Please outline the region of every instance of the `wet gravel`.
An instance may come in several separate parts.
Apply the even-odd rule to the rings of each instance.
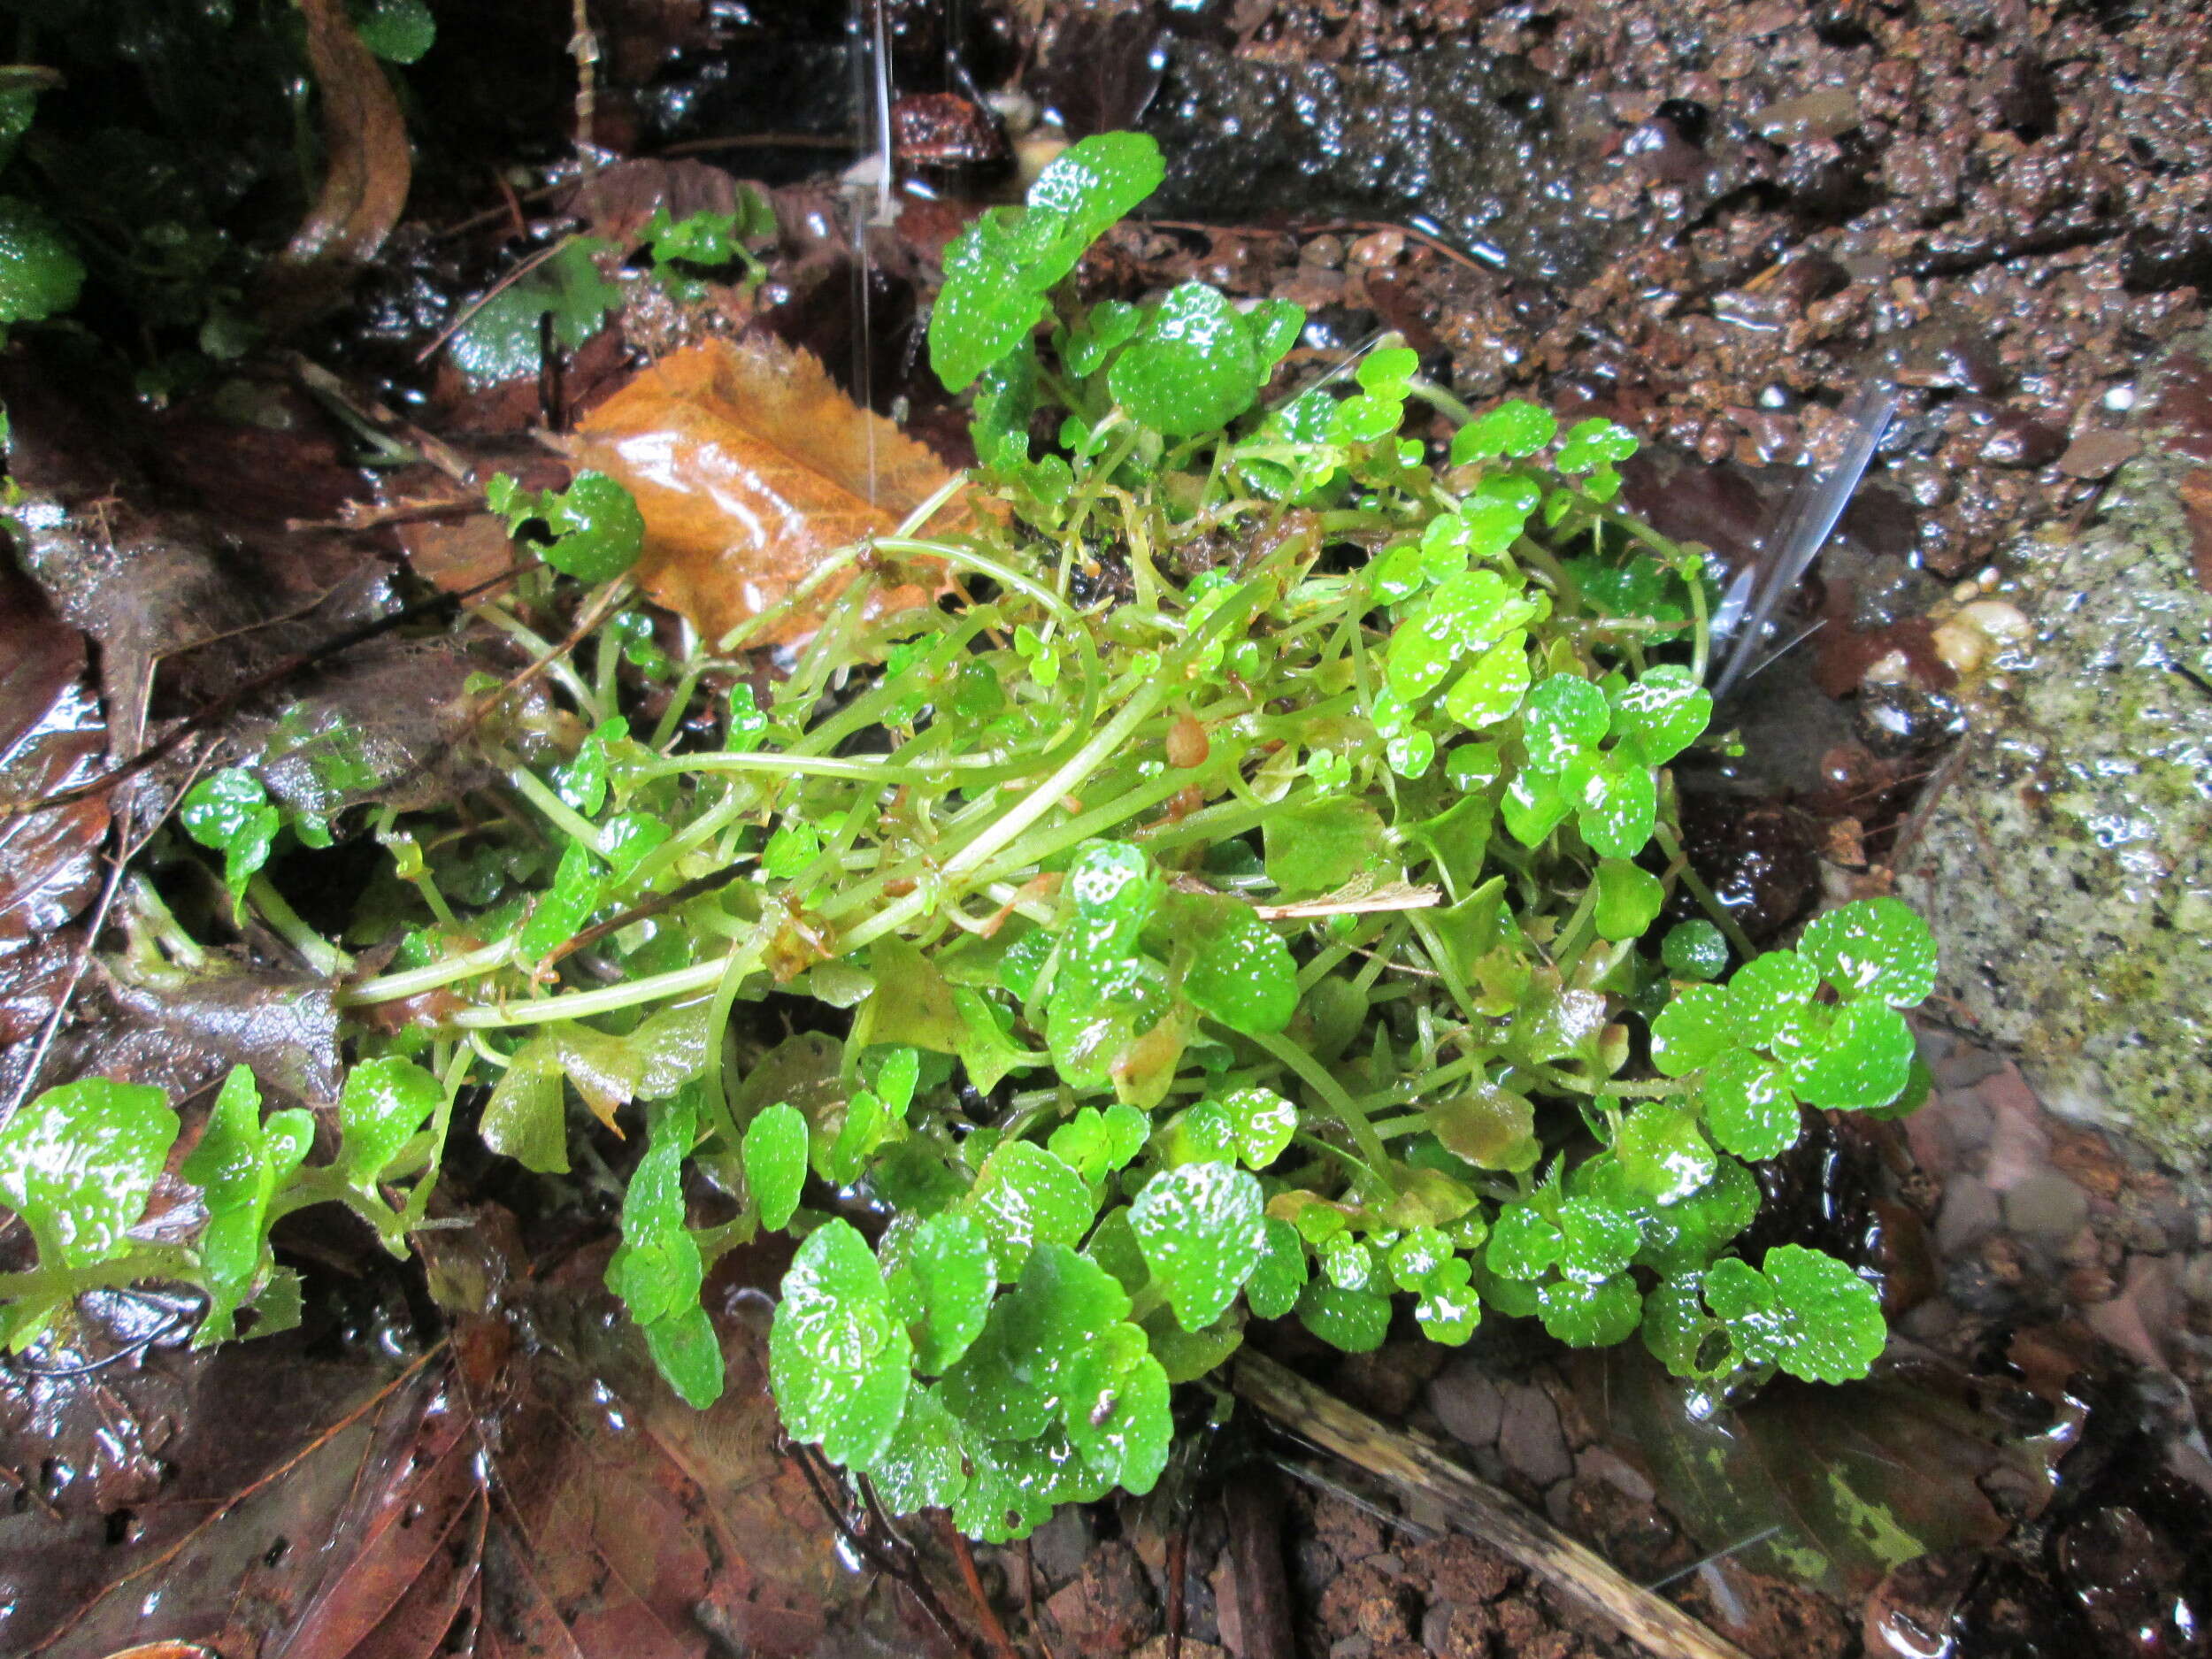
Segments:
[[[1471,401],[1532,390],[1563,406],[1585,402],[1701,459],[1771,466],[1824,457],[1842,440],[1834,405],[1870,376],[1898,383],[1901,403],[1872,482],[1896,507],[1890,550],[1947,580],[2000,558],[2009,538],[2083,505],[2130,450],[2121,426],[2145,355],[2199,317],[2212,257],[2212,17],[2187,0],[2126,6],[2055,0],[1932,0],[1931,4],[1651,0],[1637,5],[1324,1],[1244,4],[1177,9],[1187,35],[1151,118],[1173,132],[1194,128],[1225,55],[1300,87],[1333,72],[1352,83],[1403,83],[1402,65],[1442,52],[1493,56],[1490,85],[1522,88],[1517,131],[1540,127],[1586,161],[1523,245],[1606,251],[1601,269],[1563,281],[1535,257],[1491,269],[1459,244],[1394,229],[1342,228],[1359,216],[1330,195],[1302,220],[1264,216],[1265,194],[1184,192],[1190,217],[1257,219],[1248,236],[1216,235],[1193,257],[1202,275],[1297,300],[1316,312],[1320,342],[1380,319],[1443,358]],[[1419,218],[1383,178],[1375,215]],[[1132,247],[1140,257],[1191,254],[1188,237]],[[1449,238],[1453,211],[1431,215]]]

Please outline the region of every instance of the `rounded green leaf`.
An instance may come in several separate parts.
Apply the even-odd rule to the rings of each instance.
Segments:
[[[1596,895],[1593,919],[1600,934],[1608,940],[1617,941],[1640,937],[1656,918],[1664,899],[1663,883],[1650,872],[1622,859],[1606,859],[1600,863],[1595,876]]]
[[[1691,1270],[1665,1278],[1643,1299],[1642,1335],[1647,1348],[1678,1378],[1704,1377],[1732,1367],[1736,1355],[1720,1324],[1706,1310],[1701,1296],[1703,1272]]]
[[[1755,1054],[1735,1052],[1724,1056],[1709,1068],[1699,1095],[1708,1129],[1719,1147],[1742,1158],[1756,1160],[1774,1157],[1797,1141],[1801,1126],[1799,1108],[1779,1066]]]
[[[1164,1469],[1174,1434],[1168,1375],[1159,1362],[1148,1350],[1142,1331],[1122,1324],[1081,1356],[1070,1369],[1064,1413],[1068,1440],[1093,1467],[1138,1496],[1150,1491]]]
[[[770,1379],[786,1430],[794,1439],[818,1444],[832,1462],[865,1469],[889,1446],[910,1393],[912,1348],[892,1315],[888,1290],[865,1240],[847,1221],[833,1217],[803,1240],[784,1279],[770,1337]]]
[[[1623,1275],[1593,1282],[1564,1279],[1548,1282],[1538,1291],[1538,1312],[1546,1331],[1556,1340],[1577,1348],[1612,1346],[1633,1334],[1642,1317],[1642,1303],[1632,1281]]]
[[[1327,1281],[1343,1290],[1363,1290],[1378,1286],[1378,1270],[1373,1252],[1363,1240],[1348,1231],[1333,1233],[1320,1244],[1316,1254]]]
[[[1937,966],[1937,950],[1928,926],[1914,910],[1893,897],[1855,901],[1819,916],[1808,926],[1799,942],[1799,953],[1846,998],[1876,997],[1898,1009],[1917,1005],[1933,992]]]
[[[121,1254],[128,1248],[127,1231],[139,1221],[179,1129],[179,1120],[160,1088],[96,1078],[50,1087],[24,1106],[0,1130],[0,1198],[22,1218],[38,1246],[41,1269],[87,1268]]]
[[[712,1323],[703,1309],[695,1302],[641,1326],[657,1370],[687,1404],[702,1411],[718,1401],[726,1383],[724,1358]]]
[[[1686,1198],[1712,1178],[1716,1166],[1715,1156],[1690,1115],[1664,1100],[1640,1102],[1623,1123],[1613,1151],[1632,1189],[1663,1207]]]
[[[1171,290],[1151,312],[1144,326],[1108,367],[1107,380],[1111,395],[1142,425],[1171,437],[1218,430],[1249,408],[1256,396],[1263,373],[1256,343],[1233,303],[1211,286],[1192,280]]]
[[[1416,1291],[1455,1254],[1450,1241],[1440,1229],[1425,1226],[1410,1229],[1390,1247],[1387,1256],[1392,1279],[1400,1290]]]
[[[644,522],[634,499],[623,486],[609,475],[588,470],[579,472],[568,488],[551,500],[546,518],[557,539],[541,553],[546,564],[584,582],[602,582],[624,573],[635,563],[643,545]]]
[[[1021,250],[1024,280],[1042,290],[1071,272],[1093,241],[1158,188],[1165,171],[1156,142],[1148,133],[1113,131],[1090,135],[1059,153],[1040,173],[1025,197],[1031,217],[1047,234],[1025,238]]]
[[[410,1060],[389,1056],[358,1064],[346,1077],[338,1110],[343,1136],[338,1163],[356,1182],[373,1183],[442,1102],[445,1092],[436,1078]]]
[[[989,1241],[972,1219],[949,1213],[927,1217],[902,1239],[888,1266],[887,1281],[894,1312],[904,1325],[915,1348],[914,1368],[923,1375],[940,1375],[956,1363],[982,1332],[995,1286],[995,1264]]]
[[[1463,1346],[1471,1337],[1482,1317],[1480,1302],[1471,1286],[1471,1266],[1465,1257],[1454,1256],[1441,1263],[1420,1288],[1414,1317],[1429,1340],[1446,1346]]]
[[[41,211],[26,200],[0,196],[0,325],[41,320],[69,309],[76,302],[85,273],[84,267],[62,234]]]
[[[1716,979],[1726,970],[1730,951],[1724,936],[1715,924],[1701,918],[1679,923],[1669,931],[1662,943],[1662,959],[1671,972],[1683,978],[1707,980]]]
[[[1554,674],[1532,687],[1523,710],[1524,736],[1531,765],[1544,771],[1559,771],[1574,750],[1595,745],[1607,733],[1609,713],[1602,692],[1592,682],[1574,674]]]
[[[1898,1098],[1909,1082],[1916,1048],[1911,1031],[1900,1013],[1881,1001],[1869,1000],[1844,1005],[1828,1027],[1824,1039],[1805,1052],[1791,1056],[1786,1064],[1791,1084],[1805,1102],[1819,1108],[1867,1108],[1886,1106]]]
[[[1736,1045],[1732,1004],[1726,994],[1719,986],[1696,985],[1680,989],[1652,1021],[1652,1056],[1654,1064],[1666,1076],[1678,1078],[1706,1066]]]
[[[747,1182],[758,1210],[762,1226],[774,1231],[786,1227],[797,1208],[807,1172],[809,1157],[809,1128],[805,1117],[788,1103],[778,1102],[757,1114],[744,1132],[741,1151]]]
[[[961,1210],[976,1221],[991,1243],[1000,1281],[1010,1283],[1020,1278],[1033,1246],[1040,1243],[1075,1244],[1088,1226],[1094,1210],[1090,1191],[1079,1172],[1047,1149],[1025,1141],[1003,1142],[989,1155]]]
[[[1211,1097],[1227,1116],[1241,1160],[1255,1171],[1268,1166],[1289,1146],[1297,1126],[1297,1110],[1288,1100],[1272,1090],[1256,1085],[1229,1090]]]
[[[1584,420],[1570,429],[1555,463],[1561,472],[1571,475],[1585,472],[1601,465],[1624,459],[1634,453],[1639,444],[1634,435],[1623,427],[1601,417]]]
[[[1042,283],[1032,282],[1010,257],[1004,231],[987,213],[971,223],[948,248],[943,263],[944,280],[932,310],[927,340],[932,368],[949,391],[963,391],[982,373],[1020,347],[1047,311]]]
[[[1640,1235],[1632,1220],[1621,1211],[1585,1197],[1564,1201],[1560,1207],[1559,1225],[1562,1240],[1557,1266],[1565,1278],[1590,1284],[1610,1279],[1628,1267],[1640,1244]]]
[[[1793,1244],[1770,1249],[1760,1270],[1733,1257],[1715,1263],[1704,1276],[1705,1302],[1726,1327],[1745,1363],[1755,1365],[1771,1364],[1809,1381],[1840,1382],[1865,1376],[1883,1349],[1886,1333],[1878,1294],[1869,1282],[1833,1256]]]
[[[1279,1318],[1291,1311],[1308,1281],[1310,1271],[1304,1243],[1290,1223],[1274,1217],[1264,1221],[1265,1250],[1245,1286],[1246,1301],[1256,1317],[1264,1319]]]
[[[1586,843],[1604,858],[1632,859],[1647,845],[1656,823],[1657,798],[1655,772],[1631,756],[1617,751],[1606,753],[1582,788],[1577,823]]]
[[[1217,1320],[1254,1271],[1267,1248],[1262,1190],[1256,1177],[1225,1162],[1187,1164],[1156,1176],[1130,1207],[1130,1222],[1154,1275],[1164,1286],[1177,1317],[1186,1330],[1195,1331]]]
[[[1557,431],[1556,420],[1550,411],[1527,401],[1515,400],[1502,404],[1464,425],[1454,436],[1448,459],[1455,465],[1502,455],[1519,457],[1533,454],[1551,442]]]
[[[1412,780],[1425,776],[1434,759],[1436,751],[1435,738],[1426,730],[1415,729],[1391,734],[1386,744],[1386,759],[1393,772],[1402,778]]]
[[[1614,703],[1614,730],[1632,740],[1644,760],[1652,765],[1663,765],[1706,730],[1714,707],[1710,695],[1685,665],[1670,664],[1647,668],[1638,680],[1617,694]]]
[[[1487,650],[1540,613],[1541,607],[1521,588],[1509,584],[1494,571],[1486,569],[1460,572],[1438,585],[1393,633],[1385,656],[1387,689],[1408,704],[1434,690],[1472,655]]]
[[[1446,1149],[1481,1169],[1510,1171],[1531,1168],[1540,1150],[1533,1133],[1534,1108],[1525,1095],[1485,1082],[1431,1108],[1433,1132]]]
[[[1028,1376],[1025,1356],[1009,1346],[1007,1336],[1012,1299],[1007,1296],[994,1304],[982,1333],[938,1385],[941,1401],[967,1430],[970,1440],[1027,1440],[1043,1433],[1053,1421],[1056,1402],[1051,1395]]]
[[[1494,1222],[1483,1260],[1491,1272],[1506,1279],[1530,1279],[1540,1278],[1557,1263],[1565,1243],[1560,1228],[1549,1218],[1527,1202],[1506,1204]]]
[[[1141,848],[1122,842],[1099,841],[1085,843],[1066,872],[1061,887],[1062,897],[1080,918],[1112,923],[1126,930],[1140,926],[1150,915],[1159,895],[1148,857]]]
[[[1287,900],[1333,892],[1376,867],[1381,857],[1385,830],[1379,813],[1364,801],[1335,796],[1276,809],[1263,824],[1265,870]]]
[[[370,0],[368,6],[356,13],[356,28],[362,44],[376,57],[392,63],[413,64],[425,56],[435,42],[435,20],[426,0]]]
[[[568,1171],[564,1069],[558,1049],[551,1041],[541,1035],[528,1041],[516,1052],[499,1078],[480,1117],[480,1134],[489,1150],[513,1158],[537,1173],[565,1173]]]
[[[908,1515],[930,1508],[949,1508],[958,1501],[967,1486],[959,1425],[933,1389],[917,1388],[910,1393],[899,1423],[886,1448],[866,1470],[878,1496],[894,1515]]]
[[[1240,900],[1178,895],[1184,902],[1172,911],[1182,941],[1192,949],[1182,983],[1183,995],[1202,1012],[1234,1030],[1259,1035],[1282,1031],[1296,1010],[1298,995],[1296,964],[1286,944]]]
[[[1809,1001],[1817,987],[1818,976],[1813,966],[1794,951],[1780,950],[1764,953],[1745,964],[1731,977],[1725,990],[1739,1040],[1750,1047],[1769,1047]]]
[[[1061,1244],[1040,1244],[1012,1294],[1002,1299],[1002,1351],[1016,1374],[1040,1389],[1048,1399],[1058,1402],[1069,1397],[1071,1369],[1131,1311],[1131,1299],[1112,1275],[1097,1263]]]
[[[1379,1348],[1387,1334],[1392,1308],[1387,1297],[1362,1291],[1344,1290],[1318,1279],[1308,1284],[1299,1301],[1297,1310],[1301,1322],[1311,1334],[1346,1353],[1366,1353]]]
[[[1517,628],[1483,655],[1447,691],[1442,706],[1452,718],[1472,730],[1502,721],[1518,710],[1532,682],[1526,651],[1527,634]]]

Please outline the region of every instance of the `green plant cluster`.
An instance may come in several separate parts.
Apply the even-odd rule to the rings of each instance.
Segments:
[[[516,280],[493,288],[455,333],[449,355],[472,384],[484,387],[537,373],[543,349],[541,319],[550,316],[552,337],[564,348],[574,350],[600,330],[608,314],[628,300],[626,284],[652,283],[680,303],[695,302],[706,292],[706,276],[719,273],[744,286],[756,285],[766,273],[759,256],[777,234],[773,208],[759,192],[740,184],[732,211],[703,210],[673,220],[664,206],[657,208],[640,234],[647,267],[636,273],[615,270],[623,250],[609,238],[582,234],[567,236]]]
[[[549,562],[483,613],[549,667],[549,695],[508,697],[475,734],[490,786],[459,808],[373,816],[393,860],[336,941],[310,936],[272,879],[272,839],[318,828],[254,757],[196,791],[184,830],[223,856],[203,928],[241,902],[305,949],[388,951],[343,988],[364,1077],[403,1106],[349,1118],[333,1162],[302,1161],[302,1125],[227,1093],[196,1160],[215,1219],[197,1243],[140,1247],[126,1233],[176,1126],[165,1103],[84,1084],[130,1131],[80,1140],[88,1095],[56,1092],[7,1129],[40,1265],[4,1281],[17,1342],[49,1325],[72,1289],[155,1272],[258,1313],[285,1281],[268,1266],[267,1222],[311,1198],[350,1203],[396,1240],[462,1099],[487,1147],[538,1173],[564,1173],[580,1138],[630,1169],[608,1282],[685,1398],[713,1400],[723,1365],[702,1289],[731,1249],[775,1233],[795,1244],[771,1335],[771,1377],[786,1425],[901,1510],[944,1504],[975,1537],[1016,1537],[1064,1501],[1148,1488],[1164,1467],[1181,1386],[1212,1373],[1259,1320],[1291,1317],[1343,1350],[1372,1350],[1401,1318],[1440,1343],[1464,1343],[1485,1317],[1532,1317],[1571,1345],[1642,1340],[1675,1371],[1722,1386],[1782,1371],[1824,1381],[1863,1374],[1884,1339],[1874,1288],[1842,1262],[1794,1246],[1741,1256],[1760,1192],[1747,1164],[1793,1143],[1806,1109],[1905,1111],[1924,1087],[1900,1014],[1930,987],[1928,930],[1892,900],[1851,903],[1813,924],[1796,949],[1751,953],[1684,859],[1670,764],[1708,735],[1706,569],[1614,502],[1629,434],[1513,402],[1476,416],[1391,346],[1286,403],[1263,400],[1302,319],[1191,284],[1148,304],[1081,303],[1071,290],[1082,251],[1159,176],[1148,141],[1115,134],[1078,144],[1041,177],[1026,208],[987,215],[954,245],[930,342],[948,381],[973,385],[979,452],[964,531],[905,530],[833,555],[790,601],[820,616],[763,703],[741,675],[744,642],[782,609],[712,641],[658,631],[622,602],[635,516],[588,476],[558,497],[500,496]],[[173,965],[199,946],[176,914],[140,918],[135,956]],[[872,593],[955,578],[956,597],[872,619]],[[579,616],[606,618],[572,653],[550,649]]]

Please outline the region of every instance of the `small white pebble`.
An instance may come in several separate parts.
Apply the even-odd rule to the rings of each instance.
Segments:
[[[2033,633],[2028,618],[2018,608],[2007,601],[1984,598],[1964,606],[1955,620],[1978,630],[1990,640],[2004,647],[2026,643]]]
[[[1933,630],[1931,642],[1936,657],[1955,672],[1965,674],[1978,667],[1986,654],[1989,641],[1979,629],[1954,621],[1942,624]],[[1873,678],[1870,669],[1866,678]]]
[[[2136,390],[2132,383],[2122,383],[2108,388],[2101,401],[2108,411],[2123,411],[2131,409],[2136,400]]]
[[[1893,650],[1877,660],[1864,670],[1861,680],[1866,684],[1889,684],[1903,682],[1910,677],[1909,661],[1902,650]]]

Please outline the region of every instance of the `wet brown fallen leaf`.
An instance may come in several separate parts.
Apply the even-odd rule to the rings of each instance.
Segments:
[[[320,1361],[299,1333],[202,1354],[155,1348],[96,1371],[18,1384],[23,1411],[0,1411],[0,1477],[25,1494],[12,1509],[0,1502],[0,1651],[19,1659],[107,1659],[172,1654],[188,1659],[823,1659],[860,1652],[958,1659],[899,1577],[852,1565],[808,1475],[779,1438],[761,1332],[740,1313],[722,1320],[729,1386],[716,1407],[695,1412],[668,1392],[603,1283],[606,1248],[575,1258],[549,1281],[510,1285],[497,1215],[465,1230],[426,1235],[433,1286],[457,1318],[453,1342],[396,1374],[380,1360]]]
[[[347,278],[374,256],[398,221],[411,187],[412,157],[399,103],[380,64],[360,40],[342,0],[296,0],[305,25],[306,48],[321,106],[326,170],[320,193],[277,264],[273,286],[280,314],[288,319],[307,313],[337,293]]]
[[[646,546],[636,573],[644,590],[716,638],[779,603],[832,549],[872,534],[888,533],[950,476],[926,449],[844,396],[814,357],[770,340],[714,340],[684,349],[635,378],[583,420],[570,451],[578,466],[609,472],[634,495],[646,524]],[[765,628],[756,642],[787,642],[810,634],[844,581],[828,582],[808,611]],[[929,592],[909,584],[877,593],[868,607],[871,616],[927,603]]]
[[[16,1044],[40,1028],[66,979],[78,941],[59,931],[91,902],[101,883],[99,850],[111,822],[106,802],[95,797],[47,811],[0,819],[0,1044]],[[60,621],[38,589],[11,565],[0,565],[0,799],[30,799],[80,784],[97,772],[105,743],[105,722],[82,677],[86,661],[83,636]]]

